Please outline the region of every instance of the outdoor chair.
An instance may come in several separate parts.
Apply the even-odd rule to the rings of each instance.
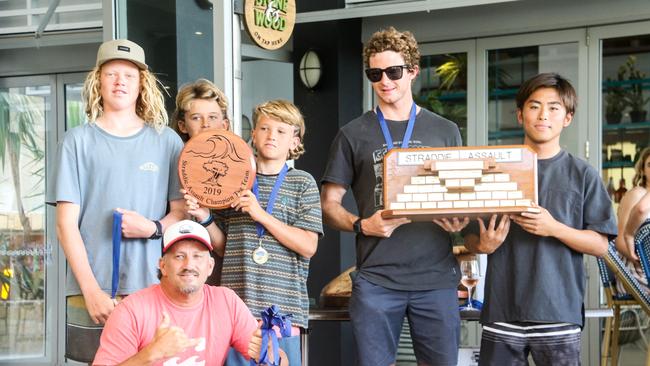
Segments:
[[[635,236],[635,248],[638,256],[640,260],[641,266],[646,276],[647,283],[650,285],[650,219],[644,222],[641,226],[637,232]],[[648,347],[646,359],[646,366],[650,366],[650,344],[647,343]],[[646,295],[646,300],[648,297],[646,293]],[[647,308],[645,312],[648,312]]]
[[[597,260],[608,306],[613,309],[614,317],[605,319],[605,328],[604,332],[601,356],[601,366],[605,366],[609,357],[611,357],[611,365],[618,365],[619,351],[620,353],[619,342],[621,319],[621,310],[623,306],[637,305],[650,317],[650,296],[643,291],[640,284],[630,273],[622,260],[619,256],[613,242],[610,242],[607,254],[601,258],[597,258]],[[620,282],[628,293],[625,294],[618,293],[615,285],[616,281]],[[645,337],[640,323],[637,317],[637,325],[642,337]],[[650,366],[648,362],[646,366]]]

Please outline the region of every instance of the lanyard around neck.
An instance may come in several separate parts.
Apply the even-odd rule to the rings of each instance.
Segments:
[[[413,103],[411,109],[409,118],[404,136],[401,144],[401,148],[407,148],[409,144],[413,130],[415,122],[416,114],[416,105],[417,104]],[[393,147],[393,140],[389,130],[382,112],[378,105],[376,108],[376,112],[383,135],[387,146],[387,150],[391,150]]]
[[[272,214],[275,201],[279,192],[280,187],[288,171],[288,167],[285,163],[283,167],[278,175],[276,181],[272,190],[270,194],[266,209],[266,212],[270,215]],[[259,238],[263,236],[265,232],[264,226],[256,222],[257,233]],[[255,196],[259,199],[259,189],[257,177],[254,182],[252,191]]]

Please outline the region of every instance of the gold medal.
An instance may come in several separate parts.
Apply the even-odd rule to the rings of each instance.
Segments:
[[[262,243],[261,239],[260,239],[258,248],[253,251],[253,261],[258,264],[263,264],[267,262],[269,258],[269,254],[267,250],[262,247]]]

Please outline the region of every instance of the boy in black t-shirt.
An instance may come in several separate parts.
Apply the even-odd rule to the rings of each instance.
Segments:
[[[452,242],[448,231],[458,231],[468,223],[457,219],[441,221],[440,226],[430,222],[411,222],[405,218],[385,219],[380,215],[385,206],[382,201],[383,185],[383,157],[392,146],[425,147],[460,146],[461,139],[458,127],[452,122],[415,105],[410,86],[419,73],[419,52],[417,43],[411,32],[400,32],[392,27],[374,34],[364,48],[366,74],[377,97],[378,107],[353,120],[341,128],[331,147],[329,161],[322,179],[322,204],[324,221],[334,229],[356,232],[357,275],[353,282],[349,311],[356,344],[358,365],[387,366],[395,363],[400,332],[405,316],[409,322],[417,362],[421,365],[457,365],[460,324],[456,289],[460,279],[458,264],[452,252]],[[359,212],[359,216],[348,211],[341,203],[347,189],[352,190]],[[384,126],[387,134],[381,133]]]
[[[478,226],[472,225],[466,229],[465,245],[470,251],[489,254],[485,290],[485,303],[481,314],[482,334],[480,365],[526,365],[529,353],[537,365],[580,365],[580,335],[583,324],[583,302],[585,286],[583,254],[601,256],[607,252],[608,240],[616,236],[617,230],[609,197],[597,171],[586,162],[561,149],[560,140],[561,131],[572,122],[576,105],[576,94],[570,83],[558,74],[544,73],[527,80],[521,87],[516,97],[518,122],[524,129],[524,143],[538,153],[538,171],[539,213],[524,212],[520,215],[503,216],[499,222],[494,214],[486,226],[482,219],[478,219]]]

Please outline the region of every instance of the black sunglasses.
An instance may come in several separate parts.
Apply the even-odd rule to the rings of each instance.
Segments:
[[[396,66],[391,66],[384,69],[376,68],[369,68],[365,70],[366,75],[368,79],[372,82],[379,82],[382,78],[382,73],[385,73],[387,77],[391,80],[398,80],[402,78],[403,74],[403,69],[407,69],[411,68],[407,65],[400,65]]]

